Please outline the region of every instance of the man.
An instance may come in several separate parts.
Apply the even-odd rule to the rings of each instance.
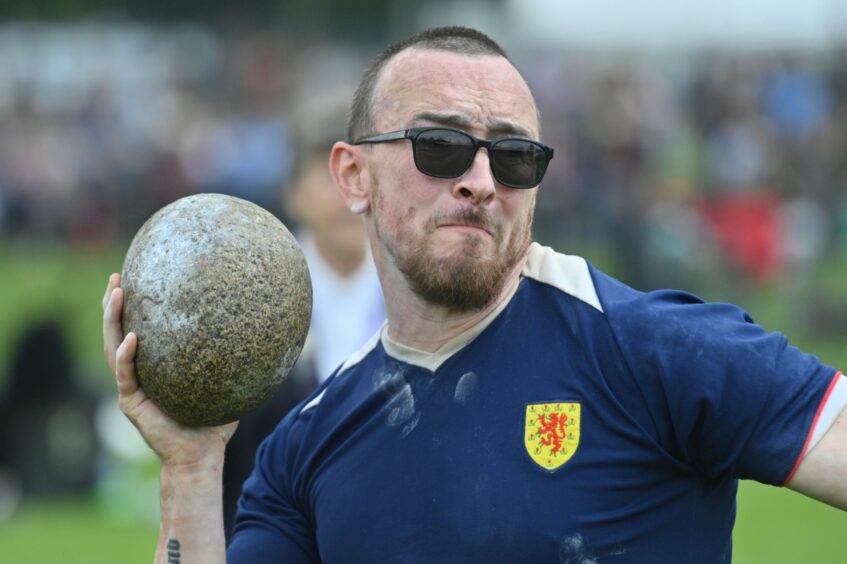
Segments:
[[[638,293],[596,271],[586,261],[529,243],[536,188],[553,151],[539,144],[540,124],[532,93],[500,48],[485,35],[461,27],[427,31],[388,48],[364,75],[351,114],[349,139],[334,146],[330,165],[336,185],[350,208],[363,215],[386,300],[388,323],[372,341],[352,357],[262,444],[253,476],[246,482],[229,557],[232,562],[309,561],[386,562],[729,562],[737,477],[787,486],[842,508],[847,507],[847,418],[838,416],[847,400],[846,378],[758,327],[734,307],[706,304],[682,292]],[[162,459],[162,523],[158,554],[163,562],[169,551],[204,562],[223,561],[219,492],[221,452],[235,425],[199,430],[180,429],[162,415],[137,386],[132,369],[137,337],[119,333],[122,294],[114,274],[107,288],[104,330],[107,356],[116,373],[121,405]]]

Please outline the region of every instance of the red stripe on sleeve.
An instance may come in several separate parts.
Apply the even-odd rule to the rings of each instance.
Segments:
[[[809,444],[817,425],[821,414],[837,382],[842,375],[842,371],[838,371],[833,378],[820,404],[819,405],[800,454],[797,459],[791,471],[788,476],[782,484],[782,486],[786,486],[790,482],[800,465],[806,454]]]

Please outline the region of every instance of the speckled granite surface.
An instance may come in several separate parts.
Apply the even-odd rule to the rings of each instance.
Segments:
[[[123,333],[134,331],[139,338],[135,369],[143,389],[168,414],[181,423],[191,426],[219,425],[234,420],[258,406],[282,384],[300,354],[311,320],[312,287],[305,259],[293,236],[278,219],[262,208],[241,199],[218,194],[201,194],[183,198],[161,209],[146,222],[133,239],[124,262],[122,283],[125,293]]]

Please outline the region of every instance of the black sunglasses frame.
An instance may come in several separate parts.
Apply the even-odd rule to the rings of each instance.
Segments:
[[[488,151],[492,175],[498,183],[511,188],[522,189],[529,189],[537,187],[545,175],[547,167],[554,154],[554,149],[534,140],[521,137],[505,137],[486,140],[477,138],[464,131],[446,127],[418,127],[388,132],[366,137],[355,141],[353,145],[384,143],[407,139],[412,140],[413,155],[416,167],[420,172],[428,176],[439,178],[457,178],[466,173],[470,167],[480,147],[484,147]],[[447,131],[456,133],[470,140],[473,151],[464,169],[458,173],[448,175],[436,174],[423,170],[418,162],[417,140],[420,135],[429,131]],[[502,181],[493,165],[497,153],[492,151],[497,144],[505,141],[519,141],[528,143],[541,149],[546,158],[538,175],[538,180],[531,185],[516,184]]]

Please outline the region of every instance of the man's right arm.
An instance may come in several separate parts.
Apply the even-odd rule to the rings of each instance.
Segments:
[[[160,483],[161,511],[160,533],[154,562],[165,564],[197,562],[212,563],[226,561],[222,509],[222,473],[225,447],[235,430],[237,423],[207,428],[186,428],[173,421],[148,398],[136,379],[134,366],[137,338],[133,333],[123,335],[121,321],[123,298],[119,275],[113,274],[110,278],[103,301],[104,315],[103,328],[105,357],[116,379],[121,410],[140,432],[147,443],[158,455],[162,464]]]
[[[199,471],[194,474],[182,472],[174,472],[163,466],[160,479],[161,518],[159,537],[156,553],[155,563],[179,564],[191,562],[225,562],[225,549],[223,536],[222,497],[222,481],[220,471],[213,467]]]

